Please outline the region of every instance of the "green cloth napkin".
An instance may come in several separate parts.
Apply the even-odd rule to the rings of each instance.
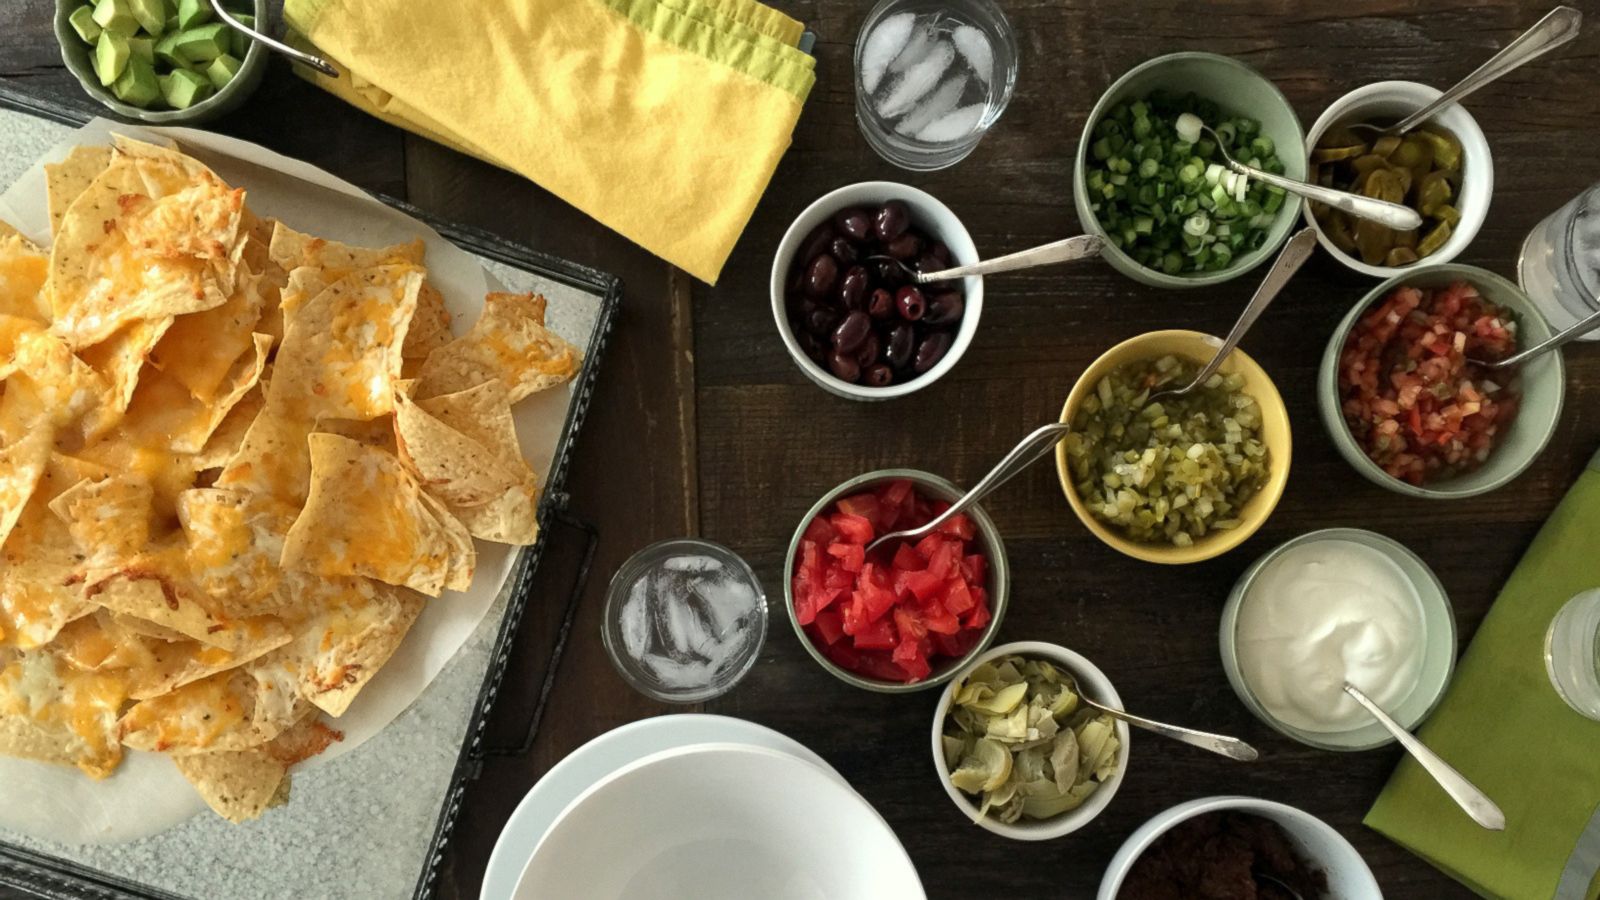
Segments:
[[[1598,454],[1565,496],[1519,563],[1460,661],[1454,680],[1438,709],[1422,727],[1418,736],[1500,805],[1508,820],[1505,832],[1493,833],[1476,827],[1409,756],[1401,762],[1364,822],[1421,856],[1483,896],[1527,900],[1551,900],[1577,843],[1600,807],[1600,723],[1584,718],[1567,706],[1550,685],[1542,657],[1547,628],[1560,607],[1575,594],[1600,586],[1600,458]],[[1594,898],[1600,895],[1586,870],[1575,891],[1570,874],[1561,896]]]

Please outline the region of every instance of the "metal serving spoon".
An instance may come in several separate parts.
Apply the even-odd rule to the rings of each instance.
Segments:
[[[225,8],[220,0],[209,0],[214,12],[220,21],[229,27],[242,33],[272,50],[310,67],[329,77],[337,78],[340,74],[339,70],[324,58],[303,52],[287,45],[238,20]]]
[[[955,502],[944,512],[920,527],[887,533],[867,544],[866,551],[870,552],[887,541],[896,540],[916,540],[932,532],[949,519],[974,504],[1046,454],[1071,430],[1067,423],[1054,423],[1039,428],[1027,436],[969,491]]]
[[[902,261],[886,255],[874,255],[866,258],[877,261],[889,261],[900,267],[910,280],[918,284],[948,280],[967,276],[993,274],[1076,260],[1099,255],[1104,245],[1103,239],[1093,235],[1081,235],[980,262],[927,273],[918,272]]]
[[[1431,102],[1394,125],[1380,126],[1370,123],[1355,123],[1344,127],[1370,130],[1380,135],[1402,135],[1429,119],[1434,113],[1519,67],[1576,38],[1580,30],[1582,15],[1579,10],[1566,6],[1558,6],[1489,60]]]
[[[1257,870],[1252,870],[1252,878],[1256,881],[1258,886],[1265,884],[1269,884],[1295,900],[1304,900],[1303,895],[1279,878],[1270,874]]]
[[[1179,388],[1161,391],[1150,396],[1146,402],[1147,406],[1161,398],[1171,399],[1191,392],[1212,376],[1236,347],[1248,330],[1272,302],[1291,277],[1311,255],[1316,245],[1316,235],[1313,229],[1306,227],[1289,239],[1244,311],[1213,357],[1189,384]]]
[[[1164,723],[1130,714],[1122,710],[1103,705],[1088,697],[1082,690],[1075,676],[1068,670],[1057,668],[1071,688],[1086,705],[1130,724],[1172,739],[1236,760],[1249,762],[1258,759],[1258,751],[1249,744],[1235,737],[1204,732]]]
[[[1229,152],[1219,134],[1209,126],[1202,123],[1200,129],[1212,138],[1227,167],[1237,174],[1258,180],[1304,198],[1399,231],[1407,231],[1420,228],[1424,222],[1419,212],[1402,205],[1304,182],[1265,171],[1238,161]]]
[[[1559,347],[1600,327],[1600,309],[1568,328],[1556,333],[1544,341],[1501,360],[1490,361],[1468,358],[1469,362],[1493,370],[1509,368],[1528,361],[1548,351]]]
[[[1359,689],[1347,682],[1343,686],[1343,690],[1365,708],[1439,784],[1448,795],[1480,826],[1490,831],[1504,831],[1506,818],[1500,808],[1459,772],[1413,736]]]

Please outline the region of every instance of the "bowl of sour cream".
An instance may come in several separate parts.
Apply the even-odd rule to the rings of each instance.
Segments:
[[[1394,739],[1342,689],[1346,681],[1359,688],[1408,730],[1414,730],[1436,707],[1452,674],[1456,649],[1456,625],[1449,599],[1433,571],[1405,546],[1381,534],[1358,529],[1336,528],[1308,533],[1284,543],[1255,562],[1236,583],[1224,608],[1220,634],[1221,654],[1227,677],[1243,703],[1261,720],[1283,734],[1316,748],[1345,751],[1366,750],[1392,743]]]

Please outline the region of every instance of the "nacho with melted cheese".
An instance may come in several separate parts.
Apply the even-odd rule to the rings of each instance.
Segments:
[[[293,768],[342,738],[327,722],[346,714],[408,636],[430,598],[469,587],[476,559],[475,538],[525,546],[537,538],[538,479],[518,446],[511,404],[574,374],[578,352],[546,328],[542,297],[491,293],[476,324],[458,339],[443,295],[429,282],[422,239],[373,249],[326,240],[251,212],[248,195],[178,149],[119,138],[113,147],[81,147],[45,169],[53,244],[45,251],[0,228],[0,753],[74,766],[95,779],[114,773],[126,748],[165,753],[213,810],[233,822],[249,820],[287,801]]]

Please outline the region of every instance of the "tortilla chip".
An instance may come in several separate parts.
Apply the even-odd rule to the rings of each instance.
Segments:
[[[232,636],[226,629],[226,623],[191,592],[182,590],[173,573],[131,566],[96,581],[89,581],[84,590],[87,599],[117,614],[142,619],[173,630],[193,640],[214,645],[231,640]]]
[[[110,164],[113,153],[112,147],[100,145],[80,145],[72,148],[67,157],[58,163],[52,163],[44,165],[51,232],[53,238],[58,234],[67,209]]]
[[[225,617],[242,618],[279,611],[283,599],[275,593],[282,575],[279,567],[284,535],[294,518],[294,511],[246,493],[216,488],[196,488],[183,492],[178,502],[177,510],[186,540],[187,565],[200,588],[215,599]]]
[[[258,817],[265,811],[287,801],[290,767],[322,752],[333,742],[342,740],[343,735],[321,723],[314,714],[308,714],[272,740],[255,749],[246,751],[206,753],[173,757],[178,768],[216,813],[237,824]]]
[[[532,393],[569,380],[581,366],[581,355],[571,344],[544,328],[546,300],[540,295],[491,292],[486,296],[483,312],[469,333],[430,353],[418,373],[417,398],[422,399],[469,389],[492,379],[504,383],[513,403]]]
[[[22,237],[19,230],[4,220],[0,220],[0,240],[16,237]]]
[[[66,625],[93,611],[94,605],[83,596],[78,570],[79,555],[65,523],[46,507],[54,489],[52,472],[48,469],[0,554],[0,647],[35,648],[51,642]]]
[[[49,256],[18,235],[0,235],[0,314],[20,317],[46,325],[51,317],[50,305],[44,287],[49,269]]]
[[[93,346],[80,349],[79,356],[104,379],[109,389],[106,406],[101,407],[111,413],[99,420],[97,430],[102,431],[112,426],[126,410],[137,387],[145,361],[173,322],[171,316],[162,319],[133,321],[107,339]]]
[[[358,442],[370,447],[381,449],[391,453],[397,452],[397,448],[394,417],[385,416],[364,421],[348,419],[322,419],[318,421],[313,432],[335,434]]]
[[[138,672],[129,694],[132,699],[142,700],[167,693],[186,684],[250,662],[288,643],[293,636],[287,627],[271,617],[261,617],[251,620],[231,623],[229,627],[240,633],[234,649],[227,649],[190,640],[176,642],[150,641],[146,643],[150,656]]]
[[[314,614],[302,624],[293,641],[260,661],[260,667],[278,667],[286,683],[295,683],[301,696],[331,716],[342,716],[358,694],[397,649],[427,601],[415,592],[362,579],[342,578],[325,581],[312,588]]]
[[[262,382],[258,381],[257,386],[246,392],[232,407],[213,432],[202,449],[194,455],[191,461],[196,470],[220,468],[237,455],[243,446],[248,431],[265,406]],[[263,381],[267,376],[270,366],[261,373]]]
[[[47,465],[53,448],[54,430],[46,425],[39,425],[28,431],[22,439],[0,448],[0,548],[4,547],[12,531],[32,496]]]
[[[190,683],[171,691],[136,703],[125,712],[117,725],[117,734],[123,744],[134,749],[182,754],[251,749],[271,740],[282,729],[266,734],[253,722],[259,683],[243,668],[234,668]]]
[[[441,500],[473,536],[504,543],[530,546],[537,539],[537,478],[519,452],[508,406],[487,404],[505,400],[504,388],[494,380],[476,389],[424,401],[462,424],[471,434],[456,429],[401,394],[397,396],[396,420],[403,463],[429,493]]]
[[[297,508],[304,503],[309,490],[311,468],[307,440],[313,426],[311,422],[282,415],[269,408],[264,409],[252,422],[237,453],[226,463],[214,486],[255,493]]]
[[[176,630],[134,617],[117,614],[103,608],[96,611],[97,618],[102,617],[112,623],[119,632],[159,641],[176,642],[190,640],[185,636]]]
[[[394,456],[340,436],[323,433],[309,436],[312,466],[311,489],[304,508],[285,538],[282,566],[323,576],[359,576],[408,587],[436,597],[445,589],[462,590],[469,585],[476,554],[468,531],[435,499],[423,492]]]
[[[234,405],[255,388],[265,367],[271,340],[269,336],[256,334],[252,351],[238,358],[222,383],[216,388],[219,393],[209,400],[196,400],[185,386],[167,372],[151,369],[136,392],[128,410],[121,438],[135,446],[148,449],[163,448],[178,454],[193,455],[201,452]]]
[[[125,698],[118,679],[97,673],[79,673],[48,652],[17,655],[0,670],[0,753],[75,765],[91,777],[104,778],[120,763],[121,749],[116,738],[117,713]]]
[[[305,267],[323,273],[319,282],[310,285],[311,291],[305,295],[305,300],[329,284],[357,270],[393,264],[419,265],[423,262],[426,248],[422,239],[386,247],[367,248],[326,240],[296,231],[277,221],[270,235],[269,259],[287,273]]]
[[[418,293],[417,307],[402,347],[402,356],[404,360],[423,359],[452,340],[451,317],[445,305],[442,294],[425,279]]]
[[[185,386],[196,399],[208,400],[215,396],[239,359],[252,351],[258,342],[253,329],[261,319],[264,302],[260,293],[261,276],[251,273],[240,275],[235,293],[224,303],[210,310],[177,317],[150,355],[151,364]],[[267,346],[270,350],[273,340],[269,334]]]
[[[65,522],[84,559],[84,566],[91,582],[98,581],[105,570],[126,566],[149,542],[153,523],[154,491],[149,481],[141,475],[121,475],[98,480],[85,479],[54,498],[49,505],[51,510]]]
[[[13,350],[14,370],[5,380],[7,402],[20,402],[24,397],[31,408],[42,411],[33,421],[63,424],[91,413],[99,415],[98,406],[105,401],[109,389],[103,378],[75,355],[61,339],[47,332],[30,330],[16,334]],[[0,443],[16,440],[18,436],[0,434]]]

